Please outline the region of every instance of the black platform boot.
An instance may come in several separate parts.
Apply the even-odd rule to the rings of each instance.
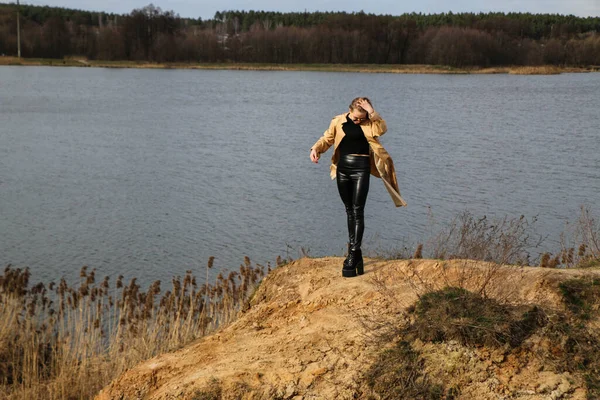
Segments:
[[[362,252],[360,248],[359,248],[354,251],[355,257],[354,255],[355,266],[357,273],[357,275],[363,275],[364,273],[364,263],[363,261]]]
[[[350,254],[351,243],[348,243],[347,248],[347,255],[344,261],[343,262],[343,268],[347,268],[349,260]]]
[[[355,252],[351,248],[348,253],[348,256],[346,260],[342,269],[342,276],[345,277],[356,277],[357,275],[356,263],[355,258],[356,257]]]

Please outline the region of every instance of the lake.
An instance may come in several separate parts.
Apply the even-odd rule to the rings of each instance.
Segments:
[[[333,116],[346,111],[352,97],[368,95],[388,124],[388,133],[380,139],[395,161],[401,192],[409,207],[395,208],[381,181],[373,177],[366,209],[365,252],[371,255],[415,245],[432,234],[431,216],[442,225],[465,209],[478,216],[538,218],[537,231],[546,238],[543,248],[531,250],[534,257],[545,249],[555,250],[566,222],[577,219],[580,205],[587,205],[598,215],[596,199],[600,190],[600,74],[566,74],[549,76],[479,75],[415,75],[296,72],[107,69],[34,67],[1,67],[0,72],[0,264],[31,268],[34,282],[76,278],[82,265],[97,269],[97,275],[136,277],[145,286],[157,278],[165,282],[189,269],[202,272],[210,255],[216,257],[214,272],[238,268],[244,256],[264,265],[278,256],[297,258],[302,247],[312,256],[342,255],[346,245],[345,211],[329,173],[330,150],[317,165],[309,162],[309,148],[323,133]]]

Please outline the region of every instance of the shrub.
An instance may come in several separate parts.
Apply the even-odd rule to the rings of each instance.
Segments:
[[[456,340],[464,345],[473,346],[485,345],[490,346],[500,346],[507,343],[513,346],[517,346],[524,340],[531,335],[536,328],[545,324],[546,318],[543,312],[535,306],[522,315],[518,314],[518,308],[500,304],[496,300],[473,293],[462,288],[448,287],[442,290],[428,293],[420,298],[412,310],[414,316],[413,321],[407,331],[423,341],[438,342],[452,340]]]
[[[485,216],[479,218],[468,212],[462,212],[447,227],[439,232],[430,242],[433,249],[433,258],[440,259],[470,259],[494,262],[500,264],[529,265],[530,257],[529,250],[538,246],[543,238],[535,233],[535,226],[536,218],[529,220],[523,216],[516,218],[489,219]]]

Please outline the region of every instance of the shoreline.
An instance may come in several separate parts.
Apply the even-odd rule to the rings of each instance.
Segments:
[[[160,63],[129,61],[111,61],[89,60],[82,58],[48,59],[34,58],[21,58],[5,56],[0,56],[0,66],[46,66],[69,67],[120,68],[155,69],[187,69],[210,70],[237,70],[260,71],[297,71],[330,72],[388,73],[405,74],[503,74],[526,75],[555,75],[563,73],[577,73],[600,72],[600,66],[576,67],[560,67],[551,65],[535,66],[516,66],[457,68],[439,65],[401,64],[283,64],[257,63]]]

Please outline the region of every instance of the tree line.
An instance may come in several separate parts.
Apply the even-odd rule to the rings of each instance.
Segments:
[[[210,19],[182,18],[173,11],[166,11],[151,4],[125,15],[26,5],[20,6],[22,49],[23,57],[61,58],[67,56],[84,56],[90,59],[107,60],[130,60],[160,62],[227,62],[294,63],[423,64],[439,64],[459,67],[546,64],[575,66],[600,65],[600,17],[581,18],[570,15],[515,13],[478,13],[404,14],[399,16],[338,12],[300,12],[288,13],[257,11],[219,11]],[[16,55],[17,43],[16,21],[17,11],[15,4],[0,4],[0,54]]]

